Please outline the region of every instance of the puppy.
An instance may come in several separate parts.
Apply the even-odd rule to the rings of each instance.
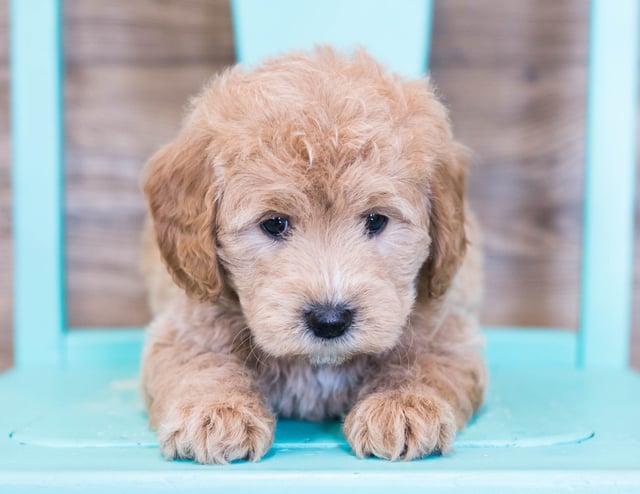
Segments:
[[[427,80],[407,81],[387,71],[362,50],[348,57],[324,47],[309,53],[296,53],[269,61],[249,72],[237,66],[214,78],[194,100],[178,136],[149,159],[143,178],[150,216],[145,242],[145,268],[154,318],[148,330],[141,377],[151,427],[156,429],[162,452],[168,458],[186,458],[207,464],[261,458],[272,445],[276,416],[307,420],[344,419],[344,434],[356,455],[408,460],[450,450],[456,434],[482,403],[485,380],[477,318],[481,287],[481,260],[475,225],[464,201],[465,153],[452,137],[447,112]]]

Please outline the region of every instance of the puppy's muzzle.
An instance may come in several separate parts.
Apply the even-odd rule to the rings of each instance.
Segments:
[[[332,339],[343,335],[351,326],[353,319],[353,311],[343,304],[310,304],[304,311],[303,315],[307,326],[317,338]]]

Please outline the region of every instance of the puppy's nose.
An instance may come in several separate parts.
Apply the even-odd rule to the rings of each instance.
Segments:
[[[309,329],[319,338],[330,339],[338,337],[344,334],[352,324],[353,312],[343,305],[329,304],[313,304],[304,311],[304,318]]]

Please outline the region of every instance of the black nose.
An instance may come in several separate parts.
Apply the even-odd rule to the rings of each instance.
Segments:
[[[352,324],[353,311],[343,305],[329,304],[313,304],[304,311],[304,317],[307,325],[314,335],[320,338],[329,339],[335,338],[344,334]]]

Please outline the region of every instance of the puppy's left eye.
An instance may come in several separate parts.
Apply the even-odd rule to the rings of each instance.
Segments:
[[[260,225],[260,226],[264,233],[273,238],[278,239],[282,239],[289,230],[289,222],[288,218],[277,216],[264,221]]]
[[[375,213],[371,213],[365,216],[365,226],[367,234],[370,236],[378,235],[383,231],[386,226],[388,222],[388,217]]]

